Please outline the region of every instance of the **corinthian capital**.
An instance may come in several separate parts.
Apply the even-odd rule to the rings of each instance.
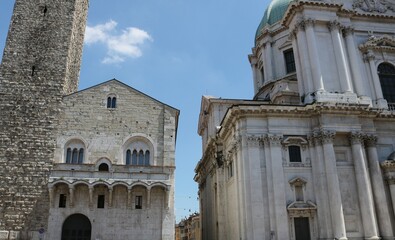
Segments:
[[[340,29],[341,26],[339,22],[335,20],[334,21],[328,22],[328,23],[327,25],[329,30],[332,31],[339,29]]]
[[[324,143],[333,143],[333,140],[335,136],[335,131],[327,130],[323,130],[322,132],[321,130],[320,138],[323,144]]]
[[[363,144],[364,140],[364,135],[360,132],[352,132],[349,136],[350,143],[353,145],[354,144]]]
[[[350,36],[354,33],[354,28],[350,27],[352,26],[346,26],[348,27],[343,27],[342,30],[345,37]]]
[[[303,21],[303,23],[306,28],[310,27],[314,27],[315,21],[314,19],[310,18],[306,19]]]
[[[365,138],[365,140],[367,147],[376,147],[377,143],[378,137],[374,135],[366,135]]]
[[[269,141],[271,145],[279,146],[281,145],[282,137],[283,136],[273,135],[269,135],[268,137],[267,135],[267,140]]]

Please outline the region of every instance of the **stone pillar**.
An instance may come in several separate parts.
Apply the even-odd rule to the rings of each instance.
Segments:
[[[72,207],[74,206],[74,186],[71,186],[70,184],[69,189],[70,201],[69,206]]]
[[[341,195],[338,176],[337,171],[336,158],[333,145],[333,140],[336,132],[328,131],[321,131],[321,137],[323,145],[326,175],[327,179],[328,190],[329,202],[331,213],[332,226],[333,230],[334,237],[340,240],[347,240],[346,233],[344,216],[343,212]]]
[[[395,161],[391,160],[386,160],[388,161],[384,161],[381,165],[385,173],[385,178],[388,183],[390,190],[391,197],[392,201],[392,206],[395,214]]]
[[[261,170],[262,169],[260,161],[260,149],[262,141],[262,138],[257,136],[247,136],[248,157],[243,160],[248,164],[245,164],[246,170],[246,174],[245,175],[248,179],[248,190],[247,195],[250,195],[249,201],[246,205],[249,209],[248,208],[247,221],[247,226],[250,226],[251,230],[247,233],[248,239],[253,239],[257,240],[261,239],[265,234],[265,230],[263,226],[265,222],[264,212],[263,205],[263,190]]]
[[[169,203],[170,205],[170,198],[169,200],[170,196],[170,188],[168,185],[165,190],[165,208],[168,209],[170,208]]]
[[[312,77],[311,66],[308,53],[307,47],[307,43],[305,29],[304,21],[303,21],[299,23],[298,24],[296,28],[295,27],[297,45],[298,47],[298,51],[300,55],[300,59],[303,64],[301,64],[302,80],[306,83],[304,84],[306,93],[309,94],[314,92],[314,85]]]
[[[49,190],[50,206],[53,207],[55,207],[55,202],[54,198],[55,200],[54,196],[55,192],[54,188],[57,188],[52,186],[51,186],[50,185]]]
[[[385,108],[387,107],[386,104],[382,103],[384,99],[382,92],[380,80],[378,75],[374,60],[375,60],[375,55],[371,52],[369,50],[369,52],[365,54],[365,60],[368,61],[372,78],[373,82],[374,89],[378,106],[381,107]]]
[[[151,205],[151,188],[149,188],[151,187],[147,188],[147,208],[149,209]]]
[[[318,231],[318,235],[319,239],[328,239],[332,235],[331,226],[329,207],[325,177],[324,163],[323,159],[322,144],[321,140],[314,135],[309,137],[309,146],[311,157],[312,172],[313,180],[313,184],[316,201],[317,207]]]
[[[273,181],[272,162],[271,157],[270,146],[270,142],[268,137],[263,137],[264,145],[265,158],[266,166],[266,175],[267,187],[268,203],[269,219],[268,219],[270,226],[270,232],[274,234],[276,227],[277,229],[275,218],[274,202],[275,202],[274,198]]]
[[[352,76],[353,81],[355,90],[358,96],[367,96],[362,79],[361,72],[361,70],[358,63],[358,58],[357,49],[354,40],[353,33],[353,29],[350,27],[348,27],[343,29],[343,30],[345,37],[348,54],[349,58]]]
[[[127,207],[128,209],[132,208],[132,190],[129,186],[128,188],[127,199]]]
[[[253,75],[254,87],[254,92],[255,94],[259,91],[260,81],[262,81],[258,78],[259,74],[259,70],[257,66],[257,59],[255,55],[250,55],[249,58],[252,70]]]
[[[93,194],[94,188],[93,186],[89,186],[89,207],[92,208],[93,206]]]
[[[307,41],[309,57],[311,65],[312,65],[312,75],[314,83],[315,90],[318,91],[324,91],[324,86],[320,64],[320,60],[319,58],[314,29],[314,24],[315,20],[311,19],[308,19],[304,21],[306,32]]]
[[[264,70],[266,75],[265,78],[265,83],[274,79],[273,69],[272,62],[272,48],[270,40],[269,42],[268,40],[264,46],[265,47],[264,52]]]
[[[383,189],[385,189],[382,172],[380,166],[376,145],[377,141],[377,136],[370,135],[366,136],[365,140],[367,148],[369,168],[372,185],[375,207],[377,215],[378,225],[380,232],[380,236],[384,239],[393,239],[393,232],[391,222],[390,214],[387,209],[382,206],[388,206],[387,198]]]
[[[108,192],[109,190],[109,194],[108,207],[112,208],[110,207],[112,207],[113,197],[113,188],[111,187],[109,187]]]
[[[274,206],[273,206],[275,214],[276,226],[275,239],[280,240],[286,239],[290,239],[289,232],[289,228],[288,215],[286,207],[285,186],[285,180],[283,166],[281,144],[282,137],[274,135],[268,136],[270,142],[271,164],[272,170],[274,198]]]
[[[355,173],[357,185],[360,207],[365,238],[368,239],[379,239],[378,234],[377,227],[376,229],[377,224],[375,218],[375,214],[369,176],[364,153],[363,145],[363,136],[360,132],[351,133],[350,138],[351,145],[354,162]]]
[[[298,87],[299,95],[301,96],[305,95],[306,91],[307,91],[305,87],[303,86],[305,85],[302,73],[302,68],[300,62],[300,54],[297,43],[296,34],[295,32],[291,32],[289,36],[289,38],[292,42],[293,49],[295,62],[296,72],[297,77],[298,81]]]
[[[346,58],[345,52],[342,40],[342,36],[340,34],[340,23],[336,21],[333,21],[328,23],[328,28],[329,28],[333,43],[336,62],[339,73],[339,78],[342,92],[352,92],[351,84],[350,75],[347,63]]]

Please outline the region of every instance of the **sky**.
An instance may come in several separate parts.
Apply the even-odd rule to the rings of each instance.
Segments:
[[[254,43],[255,32],[270,0],[90,0],[79,86],[80,90],[100,83],[115,78],[156,99],[180,110],[176,150],[176,172],[175,213],[177,222],[193,213],[199,211],[197,184],[193,180],[195,167],[202,155],[201,137],[196,133],[200,108],[201,96],[206,95],[224,98],[239,99],[252,99],[253,95],[252,73],[248,58]],[[13,7],[15,0],[0,0],[0,54],[2,55]]]

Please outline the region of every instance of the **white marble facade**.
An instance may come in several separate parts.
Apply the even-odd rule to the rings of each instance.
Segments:
[[[253,100],[230,100],[203,96],[197,133],[202,137],[203,155],[196,167],[195,179],[198,183],[202,226],[202,239],[212,240],[293,239],[299,240],[320,239],[394,239],[395,176],[395,101],[395,1],[304,1],[272,0],[257,31],[255,45],[249,58],[252,67],[254,92]]]

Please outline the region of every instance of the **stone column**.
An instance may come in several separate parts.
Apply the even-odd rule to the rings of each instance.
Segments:
[[[307,91],[304,86],[305,85],[304,80],[302,76],[302,70],[300,62],[300,54],[297,43],[296,34],[295,32],[291,32],[289,36],[289,38],[292,42],[293,49],[295,62],[297,79],[298,79],[298,89],[300,96],[304,96]]]
[[[312,75],[314,83],[315,90],[318,91],[324,91],[324,86],[321,69],[320,64],[320,60],[319,58],[314,29],[314,24],[315,20],[311,19],[308,19],[304,21],[306,32],[307,41],[309,57],[311,65],[312,65]]]
[[[249,202],[245,205],[249,208],[247,216],[249,224],[246,224],[253,230],[247,233],[248,239],[254,239],[258,240],[263,238],[261,237],[265,235],[265,230],[263,226],[265,222],[264,212],[263,205],[263,190],[261,170],[262,169],[260,161],[260,149],[262,141],[261,136],[247,136],[248,156],[244,160],[249,164],[246,164],[246,173],[245,175],[248,179],[248,186]]]
[[[264,143],[265,160],[266,164],[266,175],[267,187],[268,203],[269,219],[268,219],[270,226],[270,232],[274,233],[276,228],[277,228],[275,218],[274,204],[275,200],[274,201],[273,179],[272,164],[270,148],[270,143],[269,138],[265,136],[263,139]]]
[[[89,186],[89,207],[92,208],[93,206],[93,194],[94,188],[93,186]]]
[[[345,92],[352,92],[351,84],[350,75],[347,63],[346,58],[345,52],[342,40],[342,36],[340,34],[340,23],[336,21],[333,21],[328,23],[328,28],[329,28],[333,43],[336,62],[339,73],[339,79],[342,91]]]
[[[49,189],[49,193],[50,205],[51,207],[55,207],[55,203],[54,196],[55,192],[54,188],[55,188],[57,187],[50,186]]]
[[[337,171],[336,158],[333,145],[333,140],[336,132],[328,131],[321,131],[321,137],[323,145],[326,175],[327,179],[328,190],[329,202],[331,213],[332,226],[333,230],[334,237],[340,240],[347,240],[346,233],[344,216],[343,212],[341,195],[338,176]]]
[[[328,239],[332,235],[331,226],[329,207],[325,177],[324,163],[323,159],[322,144],[321,140],[314,135],[309,136],[309,146],[311,157],[312,172],[313,180],[313,184],[316,201],[317,207],[318,229],[318,233],[319,239]]]
[[[260,81],[258,78],[259,74],[258,73],[259,71],[257,65],[257,59],[255,55],[250,55],[249,58],[252,70],[253,75],[254,87],[254,92],[255,94],[259,91]]]
[[[375,220],[375,214],[369,176],[364,153],[363,145],[363,136],[360,132],[351,133],[350,138],[351,145],[354,162],[355,173],[361,213],[364,233],[366,239],[379,239],[377,229],[377,224]]]
[[[306,83],[304,84],[306,93],[309,94],[314,92],[314,85],[312,77],[311,66],[308,53],[306,35],[304,21],[298,23],[296,28],[295,29],[296,35],[296,39],[301,61],[304,64],[301,64],[302,80]]]
[[[270,142],[271,164],[272,170],[274,198],[274,208],[276,224],[276,230],[275,235],[277,240],[290,239],[289,232],[289,228],[288,215],[286,207],[285,186],[285,182],[284,171],[283,166],[281,145],[282,137],[274,135],[268,137]]]
[[[389,185],[392,202],[392,206],[395,214],[395,161],[391,160],[386,160],[388,161],[384,161],[381,165],[385,173],[385,178]]]
[[[358,63],[358,59],[357,48],[354,41],[353,29],[351,27],[347,27],[343,29],[343,30],[345,37],[347,49],[348,54],[351,67],[352,78],[353,80],[355,90],[358,96],[367,96],[362,79],[361,72],[361,70]]]
[[[147,208],[149,209],[151,205],[151,188],[149,188],[151,187],[147,188]]]
[[[70,185],[69,188],[70,201],[69,206],[72,207],[74,206],[74,186]]]
[[[385,189],[382,172],[380,166],[377,150],[376,143],[377,145],[377,136],[370,135],[365,138],[367,149],[370,174],[372,185],[375,207],[377,215],[378,225],[380,232],[380,236],[384,239],[392,239],[393,233],[391,222],[390,214],[387,209],[382,206],[388,206],[387,198],[383,189]]]
[[[265,77],[265,83],[274,79],[273,69],[272,62],[272,48],[270,40],[269,42],[268,40],[264,46],[265,47],[264,52],[264,68],[266,76]]]
[[[372,77],[374,88],[377,101],[378,100],[383,99],[383,96],[381,87],[380,80],[377,73],[377,69],[374,62],[375,58],[375,56],[372,52],[368,52],[365,56],[365,60],[367,60],[369,64],[370,70]]]
[[[127,199],[127,207],[128,209],[132,208],[132,190],[129,186],[128,188]]]
[[[112,207],[113,197],[113,188],[111,187],[109,187],[108,192],[109,190],[109,194],[108,207]]]

